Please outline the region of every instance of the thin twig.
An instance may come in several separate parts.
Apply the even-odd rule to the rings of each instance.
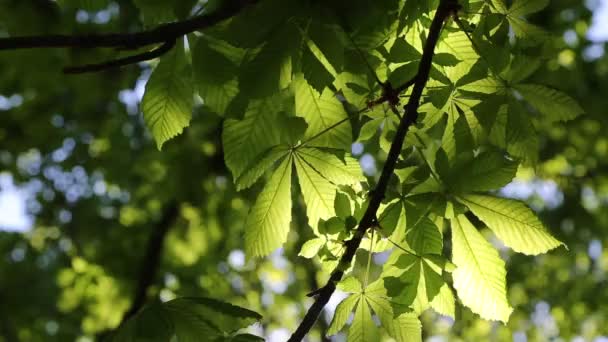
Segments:
[[[301,341],[310,330],[335,290],[337,284],[351,264],[357,250],[367,230],[374,226],[378,209],[384,197],[390,179],[393,174],[407,133],[410,127],[417,122],[418,114],[418,109],[423,92],[429,77],[435,48],[445,21],[450,16],[460,8],[456,0],[441,0],[430,27],[428,36],[426,41],[411,95],[408,103],[405,107],[405,114],[398,127],[377,185],[370,195],[370,200],[367,208],[356,230],[352,239],[344,242],[346,249],[339,262],[325,286],[321,288],[315,301],[309,309],[298,327],[288,341],[292,342]]]

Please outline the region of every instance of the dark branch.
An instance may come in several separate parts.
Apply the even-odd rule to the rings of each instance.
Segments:
[[[150,237],[149,237],[139,272],[136,288],[132,303],[128,311],[123,316],[122,322],[124,322],[137,313],[143,306],[146,303],[148,290],[155,280],[160,264],[164,241],[169,230],[178,217],[179,212],[177,203],[174,202],[167,205],[160,220],[154,228]]]
[[[435,48],[443,25],[447,18],[459,8],[457,0],[441,0],[432,22],[424,48],[417,74],[414,80],[414,87],[408,103],[404,108],[405,114],[401,120],[395,135],[379,180],[377,185],[370,195],[370,201],[367,209],[364,214],[352,239],[345,242],[346,249],[340,260],[339,264],[333,272],[325,286],[315,292],[316,300],[309,309],[299,326],[288,341],[292,342],[301,341],[311,329],[326,304],[335,290],[337,284],[342,278],[345,271],[350,265],[365,234],[374,224],[377,212],[389,183],[390,178],[393,173],[407,133],[410,127],[416,123],[418,116],[417,112],[422,94],[428,80]]]
[[[94,65],[67,68],[66,72],[70,73],[102,70],[102,66],[113,67],[136,63],[143,60],[157,57],[171,49],[161,49],[184,35],[213,26],[236,15],[247,6],[255,3],[259,0],[233,0],[224,2],[223,6],[215,11],[190,18],[186,20],[169,23],[150,30],[132,33],[118,33],[75,35],[53,35],[31,36],[0,38],[0,50],[9,50],[39,48],[77,48],[86,49],[106,47],[112,47],[120,49],[135,49],[156,44],[164,44],[160,48],[146,53]]]
[[[177,41],[173,40],[172,41],[168,41],[159,47],[150,51],[118,59],[100,63],[69,67],[64,68],[63,71],[66,74],[76,74],[81,73],[103,71],[111,68],[124,66],[156,58],[161,56],[171,50]]]

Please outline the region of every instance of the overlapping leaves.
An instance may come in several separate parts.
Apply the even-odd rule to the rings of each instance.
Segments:
[[[377,315],[384,330],[398,341],[420,340],[420,324],[416,316],[429,307],[453,318],[455,299],[444,272],[452,272],[453,285],[461,302],[483,318],[507,322],[512,309],[507,301],[505,263],[479,229],[483,223],[507,246],[526,255],[538,255],[561,245],[523,203],[478,193],[497,190],[511,181],[520,165],[534,165],[539,144],[535,126],[538,118],[548,122],[573,120],[584,111],[569,95],[529,80],[541,65],[528,49],[514,52],[510,30],[522,47],[540,44],[545,33],[524,19],[548,5],[546,0],[489,1],[468,1],[466,9],[477,14],[463,17],[444,30],[434,56],[430,79],[419,110],[422,115],[420,126],[412,127],[397,171],[400,186],[389,191],[379,213],[374,233],[382,235],[375,241],[369,232],[360,246],[372,253],[394,249],[379,279],[365,287],[351,276],[339,286],[352,294],[338,306],[328,333],[337,333],[355,312],[348,334],[351,341],[378,340],[379,329],[372,317]],[[261,179],[265,180],[246,221],[245,246],[249,256],[265,256],[284,244],[289,233],[294,193],[297,185],[306,206],[306,215],[316,237],[303,244],[300,254],[307,258],[319,257],[325,266],[335,266],[368,199],[360,191],[364,179],[357,161],[348,154],[354,135],[367,144],[379,134],[378,146],[387,152],[401,114],[397,115],[385,105],[367,109],[365,119],[356,116],[367,101],[381,95],[377,79],[384,79],[398,87],[415,77],[429,26],[429,5],[421,1],[389,2],[371,6],[365,1],[289,6],[290,2],[267,0],[193,41],[192,72],[204,107],[225,118],[222,135],[225,159],[238,190],[249,188]],[[187,81],[191,77],[186,56],[181,49],[164,56],[149,81],[143,106],[144,116],[159,146],[189,124],[193,90]],[[443,230],[447,221],[452,232],[451,261],[443,256]],[[468,219],[473,215],[480,219],[478,228]]]

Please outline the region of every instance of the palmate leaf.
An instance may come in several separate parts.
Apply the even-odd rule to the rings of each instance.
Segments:
[[[453,274],[453,283],[461,302],[484,319],[493,320],[507,321],[513,309],[509,306],[506,296],[506,275],[505,264],[494,247],[492,247],[468,220],[464,215],[460,215],[451,221],[452,227],[453,262],[457,267]]]
[[[182,44],[178,44],[170,52],[164,55],[147,83],[141,105],[144,119],[154,138],[159,149],[168,140],[181,133],[183,129],[188,126],[192,115],[193,95],[194,90],[191,79],[192,74],[190,66],[186,60]]]
[[[349,185],[354,186],[367,179],[363,175],[358,161],[346,153],[342,159],[335,155],[316,148],[311,148],[301,147],[296,151],[297,155],[301,157],[315,168],[323,176],[332,183],[342,185]]]
[[[533,212],[522,203],[514,200],[481,195],[466,195],[459,198],[459,201],[464,204],[491,229],[504,244],[517,252],[529,255],[537,255],[548,251],[563,244],[554,238],[547,230]]]
[[[372,318],[372,313],[368,303],[365,299],[365,296],[362,295],[355,312],[353,321],[348,331],[348,341],[352,342],[356,342],[379,341],[379,330]]]
[[[343,106],[330,89],[327,88],[320,94],[299,74],[294,81],[294,87],[296,107],[296,114],[304,118],[309,126],[304,137],[304,141],[326,130],[329,130],[310,143],[314,146],[336,148],[349,150],[352,142],[352,132],[350,122],[347,120],[348,116]],[[335,127],[331,127],[341,121],[346,121]]]
[[[517,37],[526,39],[533,43],[541,43],[546,34],[542,29],[525,21],[522,17],[539,11],[546,7],[549,3],[549,0],[517,0],[512,3],[511,7],[507,10],[504,0],[492,0],[492,3],[499,13],[504,14]]]
[[[365,290],[364,299],[370,306],[375,314],[380,320],[382,327],[386,330],[389,335],[399,342],[411,342],[422,341],[421,332],[421,324],[416,314],[412,312],[408,312],[395,315],[390,299],[386,294],[386,292],[383,279],[379,279],[368,285]]]
[[[118,329],[110,340],[114,342],[149,341],[170,341],[174,335],[177,342],[191,342],[200,341],[202,335],[208,341],[260,341],[260,338],[252,335],[239,335],[235,334],[237,330],[248,326],[262,318],[258,313],[217,300],[209,298],[181,297],[164,303],[155,303],[148,305]]]
[[[349,283],[347,287],[352,294],[340,303],[337,307],[327,334],[333,335],[340,331],[347,321],[351,312],[355,310],[353,322],[349,329],[348,341],[379,341],[379,330],[372,318],[373,313],[379,318],[381,325],[389,335],[399,342],[414,342],[421,341],[421,324],[415,313],[409,312],[395,315],[390,299],[386,293],[383,278],[379,279],[370,284],[363,290],[360,282],[351,276],[344,280]],[[345,289],[343,284],[340,289]]]
[[[393,269],[383,273],[390,276],[384,278],[384,285],[387,291],[388,296],[392,298],[393,302],[398,303],[399,307],[398,314],[404,313],[412,309],[419,314],[428,308],[431,302],[440,291],[441,287],[445,284],[441,276],[441,270],[430,262],[426,258],[410,254],[401,254],[397,260],[389,266]]]
[[[247,255],[254,256],[263,256],[267,255],[280,246],[286,241],[290,226],[292,202],[291,199],[291,181],[292,157],[290,156],[283,161],[274,173],[262,191],[258,196],[254,205],[249,214],[246,222],[245,239],[245,244]]]
[[[357,161],[349,156],[345,156],[343,160],[334,155],[315,148],[300,147],[295,153],[295,158],[294,162],[296,167],[300,186],[306,205],[307,214],[310,226],[316,227],[320,218],[326,220],[336,215],[334,204],[338,185],[348,185],[358,188],[360,182],[365,180]]]
[[[544,86],[533,84],[518,84],[513,87],[524,97],[523,98],[543,114],[543,119],[548,122],[559,121],[566,121],[571,120],[584,113],[584,111],[576,101],[565,93]]]

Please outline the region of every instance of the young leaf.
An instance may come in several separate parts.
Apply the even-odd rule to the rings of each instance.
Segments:
[[[522,203],[514,200],[500,198],[480,195],[465,195],[458,199],[464,204],[491,229],[504,244],[517,252],[529,255],[537,255],[562,245],[562,243],[554,238],[546,229],[533,212]]]
[[[148,81],[142,101],[143,117],[155,140],[159,151],[166,141],[181,133],[183,129],[188,126],[192,115],[193,97],[192,74],[190,66],[187,61],[181,44],[177,44],[170,52],[164,55]]]
[[[452,225],[452,236],[453,262],[457,267],[453,274],[453,280],[454,286],[462,303],[485,319],[502,321],[506,323],[513,309],[509,306],[506,296],[506,275],[505,264],[496,251],[484,238],[468,220],[464,215],[460,215],[451,221]]]
[[[319,251],[325,244],[325,239],[321,238],[313,238],[313,239],[306,241],[302,246],[300,251],[298,255],[310,259],[317,255]]]
[[[291,218],[291,179],[292,157],[290,156],[284,160],[274,173],[271,178],[257,198],[255,203],[249,214],[246,222],[245,239],[245,243],[247,255],[254,256],[266,256],[285,242],[289,231]]]

